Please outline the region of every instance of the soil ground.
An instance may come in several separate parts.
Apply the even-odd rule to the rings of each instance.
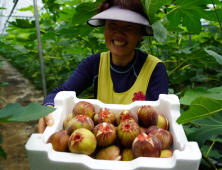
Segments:
[[[37,133],[37,126],[38,120],[34,120],[34,121],[18,123],[0,123],[0,133],[4,136],[2,137],[3,143],[1,145],[7,155],[7,161],[0,156],[0,170],[30,170],[29,164],[25,148],[25,145],[32,133]],[[4,100],[5,102],[0,101],[0,109],[5,108],[3,107],[9,103],[18,103],[22,106],[26,106],[32,103],[38,103],[42,104],[44,99],[43,94],[41,90],[36,90],[35,85],[25,78],[24,75],[20,74],[18,70],[14,68],[11,64],[6,61],[3,62],[3,67],[0,67],[0,82],[8,82],[10,85],[0,88],[0,94],[1,92],[0,98]]]

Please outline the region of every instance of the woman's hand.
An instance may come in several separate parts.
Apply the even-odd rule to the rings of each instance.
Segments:
[[[38,124],[38,128],[37,126],[38,130],[38,133],[42,134],[45,130],[47,126],[52,126],[54,123],[54,118],[52,117],[52,113],[50,113],[50,114],[43,118],[40,118]],[[52,107],[54,106],[48,105],[46,106]]]

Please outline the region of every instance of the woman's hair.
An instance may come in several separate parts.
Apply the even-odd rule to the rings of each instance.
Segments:
[[[140,0],[104,0],[101,5],[100,5],[98,9],[98,13],[99,13],[113,6],[118,6],[123,9],[127,9],[138,13],[145,17],[145,18],[149,21],[148,17],[144,11],[143,9],[143,5]]]

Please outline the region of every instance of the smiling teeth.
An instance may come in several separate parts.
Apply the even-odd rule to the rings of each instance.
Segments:
[[[121,46],[126,44],[123,42],[114,41],[114,44],[118,46]]]

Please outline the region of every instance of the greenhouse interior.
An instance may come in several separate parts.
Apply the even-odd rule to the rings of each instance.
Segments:
[[[222,0],[87,0],[0,0],[0,170],[57,169],[117,169],[142,169],[146,170],[157,169],[179,169],[217,170],[222,169]],[[94,106],[93,116],[88,118],[94,123],[91,132],[97,143],[92,153],[78,153],[73,151],[67,140],[66,151],[59,151],[54,148],[53,142],[49,142],[49,136],[61,130],[68,131],[64,120],[71,122],[79,114],[76,110],[77,102],[85,101],[84,105],[78,107]],[[136,141],[145,140],[145,136],[137,137],[141,135],[149,136],[150,125],[170,133],[172,137],[171,144],[165,149],[162,145],[157,156],[152,156],[151,151],[144,152],[147,156],[141,155],[142,151],[138,153],[139,146],[135,149]],[[95,134],[97,124],[106,122],[103,117],[100,123],[95,116],[103,111],[106,115],[114,112],[115,121],[107,128],[115,127],[115,137],[109,145],[103,146]],[[123,131],[119,130],[121,125],[126,122],[130,124],[136,122],[139,130],[129,146],[124,143],[131,137],[122,135]],[[153,106],[154,111],[146,110],[143,116],[155,113],[156,118],[145,117],[141,118],[138,107],[143,105]],[[118,154],[114,156],[112,151],[99,151],[112,146],[118,147]],[[160,115],[164,117],[167,126],[162,127]],[[148,126],[143,123],[143,119],[147,121],[157,119]],[[43,142],[40,146],[33,142],[34,138]],[[166,157],[161,157],[162,151],[167,149]],[[54,125],[47,124],[48,119],[53,119]],[[128,110],[127,115],[121,116],[122,112]],[[75,131],[69,134],[69,141]],[[70,112],[72,116],[67,120]],[[164,106],[159,106],[162,101]],[[151,66],[151,60],[155,65]],[[126,148],[130,149],[126,154]],[[149,162],[150,156],[153,161]],[[107,162],[103,160],[112,160]]]

